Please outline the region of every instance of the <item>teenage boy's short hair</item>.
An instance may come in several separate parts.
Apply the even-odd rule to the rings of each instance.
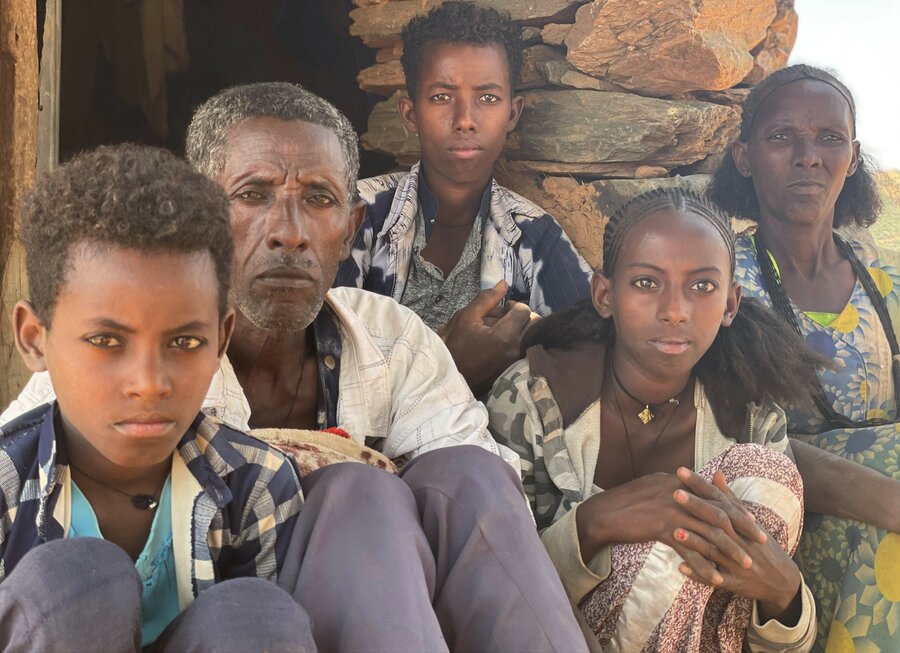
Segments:
[[[219,186],[193,169],[188,163],[161,149],[127,144],[101,147],[79,155],[39,180],[24,202],[20,233],[26,252],[26,269],[32,305],[41,322],[49,329],[55,304],[71,268],[72,247],[79,243],[116,246],[155,253],[208,251],[214,263],[218,283],[220,315],[226,314],[233,246],[229,218],[229,201]]]
[[[521,27],[517,26],[506,13],[490,8],[480,7],[469,2],[451,1],[438,6],[423,16],[413,18],[402,31],[403,51],[401,60],[409,96],[414,99],[420,75],[422,63],[427,47],[434,43],[470,43],[482,45],[497,44],[505,51],[511,88],[515,88],[521,71],[522,51]]]

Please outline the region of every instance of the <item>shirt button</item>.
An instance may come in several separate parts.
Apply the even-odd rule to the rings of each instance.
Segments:
[[[328,354],[324,359],[324,363],[326,367],[330,370],[334,370],[336,365],[336,361],[334,357]]]
[[[444,299],[444,295],[441,293],[440,293],[435,296],[435,301],[438,302],[442,302]]]

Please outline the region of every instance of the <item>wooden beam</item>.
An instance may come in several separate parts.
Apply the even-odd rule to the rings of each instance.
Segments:
[[[15,236],[21,200],[34,183],[37,143],[38,70],[36,0],[1,0],[0,5],[0,407],[4,408],[17,394],[29,375],[14,347],[10,317],[13,304],[26,294],[23,251]]]
[[[62,0],[46,0],[46,7],[39,67],[39,107],[37,141],[37,154],[36,171],[37,177],[56,168],[59,162],[60,88],[62,14]]]

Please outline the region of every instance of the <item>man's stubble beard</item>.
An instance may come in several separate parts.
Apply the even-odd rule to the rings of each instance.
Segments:
[[[283,302],[273,302],[270,297],[261,298],[251,293],[240,293],[232,291],[231,298],[236,309],[258,329],[288,332],[305,330],[315,319],[321,310],[328,288],[318,292],[316,299],[302,306],[298,305],[289,307]]]

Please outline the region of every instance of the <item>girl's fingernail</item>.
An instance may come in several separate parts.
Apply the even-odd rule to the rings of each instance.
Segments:
[[[724,578],[719,573],[715,573],[712,580],[715,585],[719,585],[723,583],[724,582]]]
[[[687,534],[684,530],[680,529],[676,529],[675,534],[676,539],[680,541],[685,541],[687,538]]]

